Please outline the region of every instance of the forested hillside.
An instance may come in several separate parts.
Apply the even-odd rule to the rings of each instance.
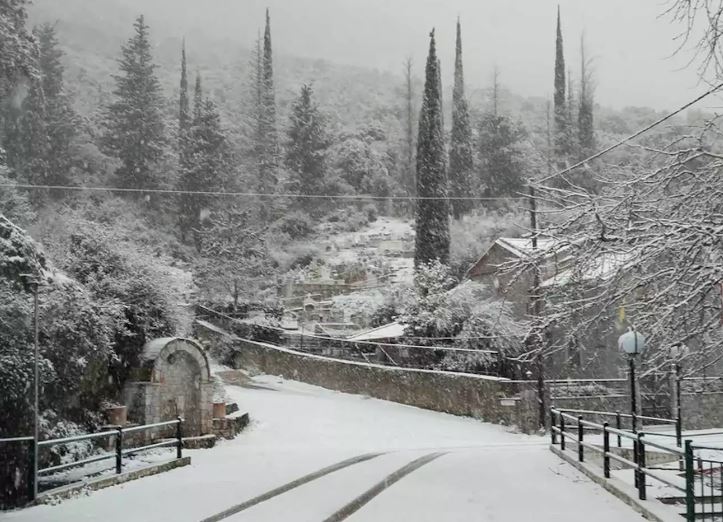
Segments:
[[[450,344],[486,348],[520,360],[543,352],[534,344],[552,328],[581,324],[566,294],[548,308],[556,313],[543,321],[541,312],[514,322],[506,304],[490,297],[500,288],[459,283],[470,267],[498,237],[546,232],[581,250],[580,259],[592,261],[597,252],[580,246],[617,241],[643,220],[665,208],[654,203],[671,187],[684,195],[687,186],[664,176],[652,197],[642,181],[630,198],[625,191],[643,172],[668,166],[669,144],[692,143],[688,152],[716,145],[715,137],[690,138],[690,125],[703,122],[707,115],[690,110],[657,126],[632,146],[619,147],[600,161],[586,161],[589,156],[662,117],[650,108],[607,109],[595,101],[595,69],[589,60],[573,65],[560,20],[545,45],[556,43],[555,68],[537,98],[521,98],[504,86],[504,63],[486,86],[465,83],[464,64],[475,56],[463,53],[464,19],[457,21],[456,60],[439,61],[434,31],[419,43],[429,51],[426,63],[408,63],[399,55],[399,72],[384,72],[296,56],[294,50],[277,47],[273,11],[253,24],[258,30],[233,32],[233,20],[224,20],[217,32],[203,27],[208,15],[190,16],[189,2],[122,0],[15,0],[1,10],[0,110],[0,214],[0,291],[6,296],[0,314],[8,338],[0,376],[19,383],[27,375],[32,333],[29,320],[34,283],[47,298],[42,310],[43,382],[63,397],[45,412],[88,425],[97,424],[100,406],[113,402],[144,342],[152,337],[188,332],[190,306],[200,303],[236,312],[254,307],[277,315],[285,306],[283,288],[306,278],[334,277],[345,285],[374,282],[376,292],[353,302],[374,325],[400,318],[409,327],[405,334],[419,344],[438,339]],[[39,267],[15,268],[12,264],[36,251],[30,237],[45,248],[44,260],[71,283],[60,286]],[[382,216],[391,229],[404,229],[399,238],[383,227],[375,242],[401,243],[372,251],[350,251]],[[621,295],[612,291],[608,308],[624,307],[637,288],[630,283]],[[92,335],[79,344],[73,323],[53,318],[71,313]],[[0,394],[0,411],[18,411],[24,397]],[[580,343],[584,333],[573,329],[551,352]],[[12,434],[28,422],[27,410],[8,419]],[[659,336],[666,332],[647,312],[641,316]],[[80,351],[71,366],[64,366],[64,348]],[[648,268],[666,258],[642,253]],[[478,368],[479,362],[451,361],[463,369]],[[714,192],[706,194],[707,210],[715,209]],[[89,379],[64,388],[84,371]],[[532,187],[543,191],[539,200],[528,196]],[[428,365],[441,365],[443,357],[436,354]],[[650,243],[666,231],[654,230]],[[694,218],[701,226],[710,215]]]

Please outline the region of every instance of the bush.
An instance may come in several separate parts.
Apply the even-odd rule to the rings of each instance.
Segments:
[[[128,375],[129,368],[137,365],[141,349],[148,340],[172,334],[175,329],[174,313],[169,294],[169,286],[162,275],[155,270],[153,262],[138,255],[133,250],[125,251],[124,246],[103,230],[81,227],[71,238],[65,267],[69,274],[85,285],[95,298],[106,307],[119,306],[118,323],[113,334],[115,358],[113,368],[113,374],[116,385],[120,388]]]
[[[363,210],[367,217],[368,223],[372,223],[378,220],[378,211],[377,207],[373,204],[369,204],[365,206]]]
[[[286,234],[293,239],[303,238],[312,234],[314,229],[313,224],[308,215],[300,211],[296,211],[286,215],[278,221],[275,224],[273,228],[276,230]]]

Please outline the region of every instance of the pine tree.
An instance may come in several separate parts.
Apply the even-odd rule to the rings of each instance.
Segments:
[[[5,100],[17,87],[23,78],[33,77],[37,73],[35,60],[37,55],[37,48],[33,38],[26,28],[27,16],[26,6],[31,2],[27,0],[14,0],[10,2],[0,2],[0,51],[0,99]]]
[[[52,185],[64,185],[72,183],[71,174],[73,163],[71,151],[71,144],[76,137],[79,123],[78,118],[72,107],[71,100],[64,87],[64,68],[62,64],[63,53],[60,49],[54,26],[46,24],[41,26],[34,31],[39,47],[39,54],[38,67],[40,72],[45,104],[46,131],[48,136],[47,153],[48,183]]]
[[[455,71],[455,82],[453,96],[452,128],[451,133],[449,157],[449,179],[451,196],[457,198],[470,196],[472,189],[473,151],[471,126],[468,106],[464,91],[464,79],[462,53],[461,25],[458,19],[457,26],[457,33]],[[453,216],[458,219],[471,210],[472,206],[470,200],[455,199],[451,201]]]
[[[417,205],[415,251],[415,266],[426,265],[437,260],[444,264],[448,264],[450,243],[449,226],[449,212],[445,148],[443,135],[442,104],[440,88],[439,62],[437,58],[434,34],[434,29],[430,35],[430,44],[426,67],[425,88],[419,122],[417,153],[417,193],[419,199]]]
[[[524,181],[522,175],[523,167],[522,156],[518,145],[523,137],[523,131],[506,116],[492,113],[485,113],[482,118],[479,127],[479,182],[484,188],[484,196],[489,197],[512,196],[520,195],[524,187]]]
[[[258,173],[259,177],[258,182],[260,191],[267,192],[272,192],[276,186],[277,180],[276,168],[278,163],[278,137],[276,123],[276,105],[273,75],[273,66],[270,15],[267,8],[266,15],[266,23],[263,41],[263,50],[260,71],[260,107],[258,135],[259,148],[258,153],[259,168]]]
[[[581,69],[580,92],[578,119],[578,131],[580,150],[580,159],[583,159],[593,153],[595,146],[594,123],[593,119],[594,97],[594,88],[592,76],[586,56],[584,41],[584,36],[581,40]]]
[[[16,178],[30,184],[45,185],[50,185],[48,157],[49,159],[50,142],[48,133],[46,103],[43,91],[41,78],[32,78],[28,93],[19,108],[11,114],[9,119],[11,123],[6,138],[6,148],[8,165],[15,173]],[[31,197],[34,204],[40,204],[46,195],[45,191],[35,191]]]
[[[313,88],[309,85],[303,85],[299,97],[294,103],[291,111],[285,162],[291,172],[293,189],[302,194],[317,194],[324,191],[326,172],[325,157],[329,144],[325,126],[325,122],[313,98]]]
[[[190,124],[187,137],[188,155],[188,166],[182,170],[177,189],[188,192],[207,192],[221,189],[228,175],[228,148],[227,139],[222,127],[219,111],[214,103],[208,98],[204,99],[200,74],[197,76],[194,97],[193,118]],[[206,196],[199,194],[182,194],[180,199],[179,220],[183,238],[191,230],[197,247],[200,248],[199,235],[204,211],[210,209],[212,203]]]
[[[149,37],[149,30],[142,15],[134,23],[135,35],[123,46],[119,63],[121,74],[114,76],[116,86],[114,93],[116,100],[107,108],[106,127],[103,143],[107,151],[117,156],[122,162],[116,173],[121,187],[136,188],[151,188],[157,184],[153,170],[154,165],[162,156],[165,143],[164,127],[161,109],[163,103],[160,86],[155,73],[156,67],[153,62]]]
[[[558,162],[563,165],[569,153],[568,132],[569,124],[566,94],[566,72],[560,10],[558,5],[557,18],[556,49],[554,90],[554,134],[555,154]]]

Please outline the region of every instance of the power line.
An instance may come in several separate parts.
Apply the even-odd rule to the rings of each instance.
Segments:
[[[240,324],[273,330],[289,334],[300,332],[298,335],[312,339],[317,339],[325,341],[334,341],[352,344],[369,345],[381,347],[386,347],[440,351],[460,352],[478,354],[492,354],[497,355],[500,351],[490,350],[480,350],[468,348],[461,348],[445,346],[428,346],[401,344],[385,343],[360,340],[358,341],[346,338],[320,336],[312,333],[308,334],[303,334],[303,329],[300,331],[293,331],[270,325],[264,325],[242,320],[203,306],[199,305],[200,308]],[[432,340],[437,339],[441,340],[446,339],[464,340],[489,339],[500,339],[496,336],[486,336],[484,337],[446,338],[418,338]]]
[[[562,176],[594,160],[599,158],[617,148],[631,141],[682,112],[703,99],[723,88],[723,83],[721,83],[692,100],[673,112],[661,118],[653,123],[618,142],[567,168],[563,170],[545,177],[536,182],[542,183],[554,178]]]
[[[0,188],[11,188],[72,191],[79,192],[87,191],[96,192],[109,192],[174,195],[191,195],[225,197],[240,197],[278,199],[284,198],[299,199],[319,199],[360,200],[364,201],[371,200],[408,200],[412,201],[423,200],[455,200],[478,201],[512,201],[526,199],[522,197],[505,196],[497,197],[480,197],[472,196],[450,197],[387,196],[357,195],[333,195],[315,194],[281,193],[234,192],[218,191],[190,191],[170,189],[146,189],[111,187],[94,187],[59,185],[49,185],[14,183],[1,183]]]

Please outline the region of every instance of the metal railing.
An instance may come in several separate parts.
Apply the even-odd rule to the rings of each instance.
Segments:
[[[33,498],[35,489],[33,467],[35,446],[33,436],[0,438],[0,479],[12,477],[16,480],[7,480],[0,489],[0,509],[16,507]],[[25,466],[24,483],[21,470]],[[0,480],[0,485],[4,482]]]
[[[175,446],[177,451],[177,459],[182,458],[182,429],[183,419],[179,417],[175,420],[127,428],[118,427],[114,430],[58,439],[54,439],[38,442],[38,448],[44,448],[87,440],[106,439],[114,439],[115,452],[113,452],[63,464],[52,466],[37,470],[40,475],[111,459],[115,459],[115,468],[116,474],[122,473],[123,457],[160,447]],[[175,438],[170,440],[134,448],[123,449],[124,435],[135,432],[176,425]]]
[[[157,448],[174,446],[176,450],[176,459],[182,458],[183,430],[183,419],[179,417],[174,420],[126,428],[119,427],[106,431],[62,438],[39,441],[35,445],[33,437],[22,437],[0,438],[0,444],[19,443],[28,443],[27,488],[30,501],[34,500],[34,485],[41,475],[47,475],[68,469],[113,459],[115,460],[115,474],[122,474],[124,458]],[[91,456],[87,458],[50,466],[37,470],[37,477],[33,471],[33,462],[35,453],[54,447],[83,441],[107,441],[113,443],[113,449],[104,453]],[[130,447],[124,448],[124,437],[130,434],[164,428],[172,427],[175,426],[174,437],[169,439],[137,447]]]
[[[723,452],[723,447],[695,444],[689,439],[682,444],[681,420],[586,410],[564,410],[551,408],[551,442],[565,452],[568,440],[572,441],[577,451],[577,460],[584,463],[588,450],[603,457],[603,474],[606,479],[611,478],[611,463],[614,461],[633,470],[635,487],[640,500],[647,500],[647,478],[651,478],[681,493],[680,497],[671,497],[672,502],[685,504],[685,520],[692,522],[701,517],[706,520],[723,520],[723,461],[706,456],[703,451]],[[622,426],[623,419],[630,419],[633,427],[636,420],[649,420],[655,422],[675,425],[676,435],[661,433],[629,430]],[[667,454],[679,463],[679,469],[657,467],[647,463],[650,448]],[[611,444],[611,437],[617,438],[617,447],[621,449],[623,438],[632,442],[632,460],[615,451]],[[614,418],[617,426],[613,427],[606,421],[602,423],[585,420],[583,414]],[[664,444],[650,439],[651,435],[676,438],[676,446]],[[585,438],[585,432],[594,432],[602,434],[602,447]]]
[[[640,415],[634,413],[630,414],[592,410],[560,408],[554,408],[550,411],[563,412],[569,414],[574,414],[607,418],[614,420],[614,428],[618,430],[628,429],[634,433],[653,434],[664,437],[675,437],[677,447],[682,447],[682,423],[680,418],[670,419],[659,417]],[[649,431],[645,431],[644,426],[646,422],[650,425],[669,425],[674,426],[675,431],[675,435]],[[621,436],[617,436],[617,445],[621,448]],[[626,429],[626,420],[629,425]],[[552,421],[551,426],[556,425]]]

